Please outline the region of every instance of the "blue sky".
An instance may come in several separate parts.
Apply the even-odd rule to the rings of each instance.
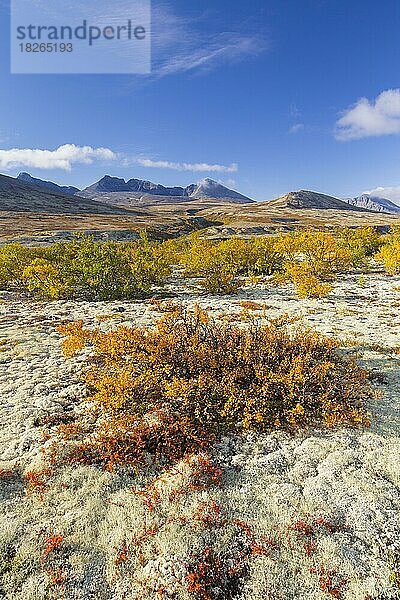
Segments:
[[[13,176],[23,169],[36,176],[84,188],[106,173],[127,178],[143,178],[169,185],[186,185],[207,176],[217,179],[256,199],[265,200],[299,188],[316,190],[342,197],[382,188],[381,194],[400,202],[400,4],[399,0],[254,0],[247,2],[216,0],[212,3],[177,0],[153,4],[153,73],[149,75],[10,75],[9,4],[0,0],[0,171]]]

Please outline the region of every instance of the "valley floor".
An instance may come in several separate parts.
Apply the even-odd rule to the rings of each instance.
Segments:
[[[324,300],[297,300],[291,286],[275,287],[267,283],[244,287],[232,297],[210,296],[180,282],[171,281],[165,290],[173,301],[208,309],[215,316],[227,315],[239,320],[246,306],[254,316],[269,319],[287,313],[323,333],[340,338],[344,352],[358,352],[358,362],[373,372],[373,384],[383,395],[371,404],[372,425],[369,430],[306,431],[293,436],[277,431],[262,435],[249,434],[244,438],[225,438],[213,450],[214,459],[223,469],[221,486],[192,492],[170,501],[165,492],[186,485],[185,465],[172,471],[160,487],[160,502],[153,511],[147,511],[141,495],[132,493],[132,488],[143,488],[155,474],[150,464],[147,472],[137,474],[126,468],[112,474],[90,466],[64,467],[41,493],[26,493],[24,474],[42,469],[43,451],[50,443],[43,434],[54,430],[48,417],[70,411],[80,411],[85,404],[85,391],[79,375],[86,355],[67,360],[60,354],[61,337],[54,328],[63,321],[82,319],[87,326],[100,326],[105,330],[122,323],[128,325],[151,325],[160,315],[154,302],[37,302],[2,292],[0,307],[0,470],[0,568],[0,599],[25,600],[56,598],[87,600],[126,600],[168,597],[181,599],[202,597],[188,591],[187,580],[188,558],[205,535],[224,557],[236,542],[228,528],[200,531],[188,525],[188,516],[198,511],[199,503],[218,503],[225,516],[249,523],[258,536],[275,540],[269,555],[255,554],[238,595],[226,596],[215,589],[213,598],[322,600],[331,597],[347,600],[381,600],[398,598],[400,557],[400,278],[373,273],[343,276],[335,285],[332,293]],[[46,543],[57,536],[51,565],[47,564]],[[21,474],[7,476],[9,469]]]

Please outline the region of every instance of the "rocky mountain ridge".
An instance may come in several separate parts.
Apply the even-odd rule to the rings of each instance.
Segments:
[[[81,198],[56,190],[46,186],[29,183],[20,179],[0,174],[0,211],[10,212],[51,214],[66,214],[70,215],[85,214],[89,214],[93,215],[100,214],[108,215],[113,214],[125,214],[127,211],[123,209],[114,207],[110,207],[94,200]]]
[[[391,200],[384,198],[367,194],[363,194],[355,198],[349,198],[345,199],[346,202],[353,206],[360,208],[362,208],[376,212],[381,212],[391,214],[396,214],[400,213],[400,206],[394,204]]]
[[[51,181],[48,181],[37,178],[32,177],[28,172],[20,172],[16,179],[23,182],[35,185],[42,187],[46,187],[53,191],[63,193],[72,196],[80,192],[79,188],[72,186],[62,186],[55,183]]]
[[[160,196],[164,198],[172,197],[176,203],[181,197],[184,201],[188,199],[198,200],[209,199],[219,199],[228,200],[239,203],[251,203],[255,201],[209,178],[202,180],[196,184],[192,184],[185,187],[168,187],[148,181],[133,178],[126,181],[121,178],[113,177],[106,175],[97,182],[79,192],[81,197],[96,198],[102,194],[125,193],[136,195],[131,197],[138,200],[143,196]]]

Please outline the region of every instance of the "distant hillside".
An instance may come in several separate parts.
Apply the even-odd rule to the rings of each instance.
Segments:
[[[17,179],[21,181],[43,187],[48,188],[54,191],[63,193],[72,196],[76,194],[80,191],[78,188],[71,186],[61,186],[53,182],[44,180],[37,178],[32,177],[29,173],[22,172],[18,175]]]
[[[28,183],[19,179],[3,175],[0,175],[0,211],[41,213],[50,214],[125,214],[127,211],[99,203],[95,201],[69,195],[61,192],[55,191],[42,185]]]
[[[400,206],[396,205],[391,201],[387,199],[367,194],[362,194],[361,196],[354,198],[349,198],[344,200],[352,206],[362,208],[376,212],[382,212],[390,214],[396,214],[400,213]]]
[[[305,190],[301,190],[299,191],[291,192],[281,197],[274,200],[265,202],[260,204],[269,208],[273,208],[306,209],[329,210],[352,211],[365,211],[366,209],[353,205],[334,197],[319,193]]]
[[[219,199],[239,203],[252,203],[253,200],[213,180],[208,178],[201,181],[196,184],[192,184],[186,187],[168,187],[148,181],[137,179],[131,179],[127,181],[123,179],[109,176],[107,175],[97,182],[79,192],[79,195],[88,198],[95,198],[100,201],[104,200],[108,202],[113,198],[111,194],[121,194],[118,200],[120,205],[123,200],[123,194],[126,194],[125,198],[127,205],[134,204],[136,200],[146,200],[146,204],[157,203],[166,203],[166,199],[170,198],[172,203],[194,200]],[[154,202],[150,202],[151,197],[155,197]],[[101,196],[107,195],[107,200]]]
[[[166,196],[151,194],[146,194],[135,192],[103,192],[93,197],[96,202],[112,206],[130,209],[130,208],[149,207],[153,206],[155,207],[163,205],[186,203],[193,202],[192,198],[181,196]]]

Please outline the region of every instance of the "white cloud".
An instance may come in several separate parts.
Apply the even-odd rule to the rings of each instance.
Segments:
[[[220,173],[234,173],[238,171],[238,165],[234,163],[229,165],[202,163],[175,162],[166,160],[155,160],[143,157],[134,157],[116,153],[107,147],[94,148],[90,146],[77,146],[73,144],[65,144],[54,150],[36,149],[23,149],[17,148],[4,150],[0,150],[0,169],[7,171],[18,168],[55,169],[70,171],[75,164],[91,164],[96,161],[113,161],[118,158],[124,166],[138,165],[147,168],[153,168],[166,169],[178,171]]]
[[[153,11],[152,44],[153,48],[153,76],[162,77],[187,72],[202,72],[211,70],[220,66],[235,63],[250,58],[255,57],[264,52],[268,44],[265,35],[261,35],[257,30],[244,30],[243,23],[226,32],[226,23],[222,24],[219,32],[216,28],[215,15],[208,12],[200,15],[196,18],[186,19],[176,15],[167,4],[154,6]],[[211,23],[212,27],[204,27]]]
[[[197,163],[174,162],[163,160],[155,160],[144,158],[140,158],[134,161],[142,167],[151,168],[167,169],[179,171],[205,172],[233,173],[238,171],[238,165],[234,163],[228,166],[217,164]]]
[[[295,134],[300,132],[300,131],[304,130],[304,124],[300,123],[296,123],[298,124],[294,124],[289,130],[290,135],[291,134]]]
[[[204,47],[190,49],[174,56],[169,57],[159,68],[157,74],[162,77],[181,72],[186,72],[198,70],[208,70],[213,69],[222,64],[227,64],[237,62],[251,56],[257,55],[260,50],[259,45],[257,40],[243,36],[226,36],[222,36],[214,42],[205,44]]]
[[[16,168],[59,169],[67,171],[71,171],[73,164],[90,164],[97,160],[104,161],[116,160],[117,156],[113,151],[107,148],[95,148],[88,146],[79,147],[73,144],[65,144],[54,150],[32,149],[18,149],[0,150],[0,168],[4,170],[10,170]]]
[[[400,186],[389,186],[387,187],[377,187],[373,189],[363,192],[364,194],[368,194],[370,195],[388,199],[396,204],[400,205]]]
[[[336,139],[343,141],[358,139],[374,136],[380,136],[400,133],[400,89],[390,89],[381,93],[376,100],[371,102],[365,97],[358,100],[357,103],[344,112],[340,119],[337,121],[335,135]]]

